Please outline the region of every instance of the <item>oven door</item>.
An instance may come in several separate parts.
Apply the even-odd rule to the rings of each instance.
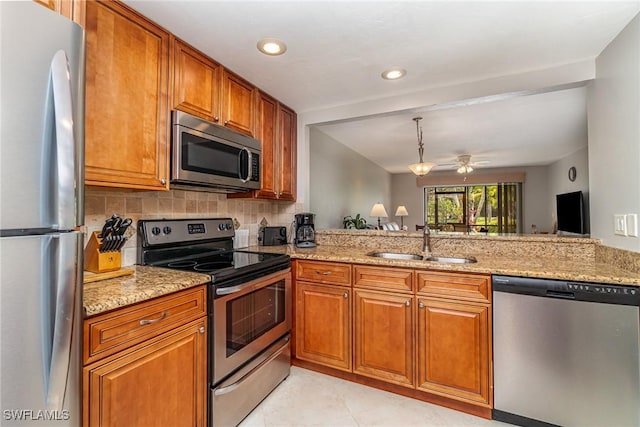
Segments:
[[[175,125],[173,130],[172,165],[172,181],[176,183],[209,186],[218,186],[222,188],[255,189],[260,189],[259,166],[260,152],[248,146],[225,139],[183,126]]]
[[[235,286],[215,288],[214,311],[210,314],[214,332],[211,351],[213,355],[212,383],[216,384],[259,354],[284,335],[290,332],[291,326],[291,270],[288,269]]]

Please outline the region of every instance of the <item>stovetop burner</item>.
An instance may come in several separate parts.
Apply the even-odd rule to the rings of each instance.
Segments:
[[[288,255],[237,250],[233,250],[233,240],[234,234],[232,220],[228,218],[220,219],[158,220],[142,220],[138,222],[139,241],[138,250],[138,264],[210,274],[211,282],[217,286],[232,286],[239,280],[256,277],[290,267],[290,259]]]

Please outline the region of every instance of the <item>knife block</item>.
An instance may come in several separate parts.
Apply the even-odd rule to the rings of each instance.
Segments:
[[[102,239],[98,238],[99,232],[93,232],[89,239],[88,243],[84,250],[84,270],[96,273],[100,273],[114,271],[121,268],[122,257],[120,251],[100,252],[102,245]]]

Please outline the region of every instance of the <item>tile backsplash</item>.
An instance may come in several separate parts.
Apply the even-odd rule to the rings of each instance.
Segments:
[[[271,226],[287,226],[289,231],[295,214],[303,211],[303,203],[266,201],[260,200],[228,199],[225,194],[180,190],[172,190],[167,192],[151,191],[130,191],[92,187],[86,187],[85,198],[85,246],[91,233],[102,229],[105,219],[115,213],[123,217],[131,217],[134,225],[125,233],[129,238],[123,250],[123,266],[132,265],[136,262],[136,227],[138,219],[181,218],[229,217],[236,219],[240,229],[249,230],[249,245],[256,245],[258,230],[263,217]]]

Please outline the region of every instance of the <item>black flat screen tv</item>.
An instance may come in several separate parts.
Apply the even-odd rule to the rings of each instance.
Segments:
[[[556,201],[558,228],[558,232],[569,233],[583,235],[586,233],[585,226],[585,217],[583,196],[582,191],[577,191],[575,192],[566,193],[556,195]]]

